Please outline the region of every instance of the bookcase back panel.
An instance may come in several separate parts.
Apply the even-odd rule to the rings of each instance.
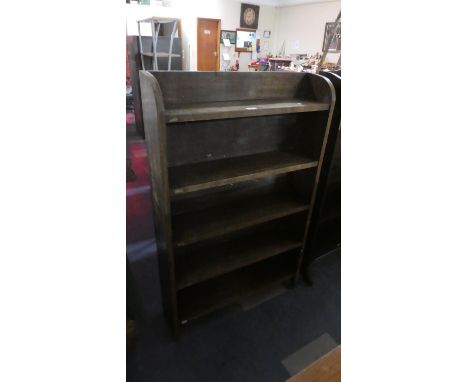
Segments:
[[[266,222],[262,224],[250,227],[233,232],[214,238],[198,242],[175,250],[175,256],[181,258],[189,256],[193,253],[206,250],[206,248],[220,246],[226,242],[230,242],[234,240],[242,240],[248,237],[257,237],[266,233],[270,234],[270,238],[272,241],[275,237],[273,233],[281,233],[290,237],[298,241],[302,241],[303,237],[303,230],[307,217],[307,211],[303,211],[292,215]]]
[[[312,190],[312,184],[309,179],[314,177],[315,173],[315,169],[307,169],[291,174],[285,174],[229,185],[213,189],[199,191],[173,198],[171,204],[172,215],[176,215],[203,210],[209,208],[213,208],[218,206],[222,207],[227,204],[231,204],[254,198],[259,198],[266,197],[270,195],[287,195],[304,203],[308,203],[310,199]]]
[[[310,201],[312,191],[314,187],[314,182],[316,173],[316,169],[311,169],[308,171],[300,171],[288,174],[289,187],[294,190],[297,196],[302,198],[302,199]]]
[[[220,276],[187,288],[178,291],[178,302],[182,319],[191,320],[227,305],[234,303],[238,303],[254,291],[275,285],[281,280],[285,281],[291,278],[291,274],[296,268],[299,257],[299,250],[292,250],[280,255],[264,260],[253,265]]]
[[[170,125],[168,129],[168,158],[170,166],[194,162],[198,162],[265,152],[292,149],[297,141],[297,136],[300,132],[300,128],[295,128],[297,115],[289,115],[218,120]]]
[[[322,118],[326,118],[327,113],[300,113],[298,114],[291,114],[245,118],[183,123],[170,125],[167,130],[168,136],[168,145],[167,149],[169,166],[177,166],[189,163],[193,163],[269,152],[280,151],[294,152],[308,157],[315,160],[319,157],[324,130]]]
[[[295,143],[297,152],[317,160],[319,159],[321,148],[325,133],[328,116],[328,112],[316,112],[312,113],[304,113],[298,114],[297,126],[301,126],[301,130],[298,139]]]
[[[225,72],[194,72],[172,71],[170,72],[151,72],[158,81],[163,94],[165,107],[169,108],[189,103],[204,102],[215,102],[264,99],[312,99],[314,95],[314,81],[307,73],[267,72],[242,72],[236,73],[235,82],[231,73]]]

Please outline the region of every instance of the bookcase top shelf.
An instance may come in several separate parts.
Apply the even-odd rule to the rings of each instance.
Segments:
[[[211,102],[206,102],[180,105],[179,107],[166,109],[166,123],[190,122],[205,120],[260,116],[294,113],[324,111],[329,110],[329,104],[307,100],[295,99],[258,99],[260,100],[237,101]]]

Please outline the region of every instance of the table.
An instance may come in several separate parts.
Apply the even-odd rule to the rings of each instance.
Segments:
[[[269,58],[270,66],[270,70],[273,71],[277,71],[279,66],[289,66],[292,60],[291,58]]]

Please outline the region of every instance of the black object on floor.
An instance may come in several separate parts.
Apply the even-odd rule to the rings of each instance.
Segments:
[[[341,307],[340,300],[340,249],[318,258],[310,267],[314,280],[314,287],[308,287],[302,284],[246,311],[239,307],[231,307],[229,312],[219,311],[206,318],[199,319],[189,326],[180,340],[174,341],[168,327],[164,322],[162,308],[155,317],[149,320],[137,322],[136,345],[132,353],[127,356],[128,381],[149,382],[161,381],[208,382],[224,382],[245,381],[266,382],[285,381],[290,375],[281,361],[326,333],[338,344],[341,343],[340,320]],[[323,354],[330,350],[324,347]]]

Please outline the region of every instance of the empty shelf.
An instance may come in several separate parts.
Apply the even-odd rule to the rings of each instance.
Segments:
[[[285,152],[270,152],[239,157],[215,160],[173,167],[169,168],[169,176],[172,195],[187,193],[206,189],[260,178],[275,175],[316,167],[318,162],[306,157]]]
[[[289,253],[284,256],[265,261],[191,287],[178,291],[178,299],[180,318],[182,322],[197,318],[225,306],[229,305],[250,294],[255,291],[270,287],[293,278],[295,271],[295,260]]]
[[[204,240],[220,236],[246,228],[300,212],[308,210],[309,206],[307,203],[299,201],[293,195],[277,194],[263,195],[240,200],[231,203],[173,216],[172,220],[173,224],[173,239],[175,247],[181,247]]]
[[[164,19],[156,17],[152,17],[150,18],[143,19],[141,20],[137,20],[137,22],[156,22],[160,24],[163,24],[176,22],[179,20],[177,19]]]
[[[177,288],[181,289],[207,280],[291,250],[301,248],[302,242],[297,236],[285,231],[271,231],[258,232],[219,243],[215,243],[184,254],[176,257],[177,281]]]
[[[195,104],[188,104],[174,108],[166,107],[166,123],[184,122],[204,120],[232,118],[293,113],[323,111],[329,109],[329,104],[300,99],[280,100],[264,99],[262,100],[234,101],[220,102],[207,102]]]

